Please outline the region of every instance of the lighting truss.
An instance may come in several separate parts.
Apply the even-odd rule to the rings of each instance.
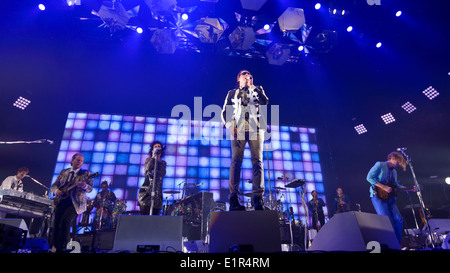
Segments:
[[[358,125],[354,127],[356,131],[359,135],[367,132],[367,130],[363,124],[359,124],[361,125]]]
[[[391,113],[387,113],[387,114],[381,116],[381,117],[385,124],[389,124],[395,122],[395,119]]]
[[[431,86],[430,86],[422,92],[425,96],[426,96],[431,100],[432,100],[439,95],[439,92],[436,90]]]
[[[401,106],[406,112],[410,114],[416,110],[417,109],[413,104],[408,101],[409,102],[407,102]]]
[[[22,110],[26,110],[24,109],[29,105],[31,101],[27,99],[20,96],[13,104],[13,106],[14,106]]]

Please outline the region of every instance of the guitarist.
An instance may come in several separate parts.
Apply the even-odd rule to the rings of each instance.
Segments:
[[[73,167],[61,171],[56,180],[52,185],[51,190],[55,194],[55,199],[60,201],[55,202],[53,236],[53,251],[62,252],[65,248],[70,239],[70,227],[72,223],[78,215],[86,211],[86,193],[92,192],[93,184],[93,180],[88,176],[92,173],[81,168],[84,162],[84,155],[77,153],[72,156],[71,165]],[[77,185],[67,192],[65,190],[71,185]]]
[[[396,167],[400,166],[406,172],[406,162],[403,156],[397,152],[392,152],[387,156],[388,161],[382,162],[376,162],[374,166],[370,170],[367,176],[367,181],[372,185],[370,188],[370,195],[374,208],[378,215],[384,215],[388,216],[391,222],[399,243],[401,242],[401,237],[403,226],[403,219],[398,209],[395,196],[386,200],[381,199],[380,196],[383,191],[389,194],[397,189],[406,188],[398,183]],[[413,190],[415,190],[414,186]]]

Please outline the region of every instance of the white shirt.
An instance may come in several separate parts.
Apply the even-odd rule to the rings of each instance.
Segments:
[[[23,184],[21,180],[18,180],[16,176],[14,175],[6,178],[2,183],[0,187],[0,190],[6,190],[10,189],[17,190],[23,192]]]

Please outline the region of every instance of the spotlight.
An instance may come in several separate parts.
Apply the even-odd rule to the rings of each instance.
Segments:
[[[38,7],[41,11],[44,11],[46,8],[44,4],[39,4]]]
[[[298,51],[303,51],[304,50],[304,46],[302,45],[301,44],[298,48]]]
[[[439,95],[439,92],[436,90],[431,86],[430,86],[422,92],[425,96],[426,96],[431,100],[432,100]]]
[[[381,116],[381,117],[385,124],[389,124],[390,123],[395,122],[395,119],[391,113],[387,113],[387,114]]]
[[[348,26],[347,28],[347,32],[351,32],[353,29],[353,27],[352,26]]]
[[[315,5],[315,9],[318,10],[321,8],[321,4],[320,3],[316,3]]]
[[[143,33],[143,29],[139,27],[137,29],[136,27],[136,32],[140,34]]]
[[[380,43],[379,41],[376,45],[377,48],[380,48],[382,45],[381,41]]]
[[[397,16],[395,17],[398,17],[402,15],[402,11],[397,11],[395,15]]]
[[[269,24],[265,24],[263,28],[265,29],[263,30],[267,30],[266,31],[270,29],[270,25]]]
[[[445,183],[449,185],[450,185],[450,177],[446,177],[445,179]]]
[[[182,18],[183,20],[187,20],[189,18],[188,14],[184,13],[183,15],[182,13]]]
[[[13,106],[14,106],[22,110],[23,110],[29,105],[31,101],[27,99],[20,96],[13,104]]]
[[[363,124],[359,124],[361,125],[358,125],[354,127],[356,131],[358,134],[362,134],[367,132],[367,130]]]
[[[410,114],[417,109],[415,106],[408,101],[409,102],[407,102],[401,106],[406,112]]]

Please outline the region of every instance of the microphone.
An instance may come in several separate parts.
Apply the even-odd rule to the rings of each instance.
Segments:
[[[47,139],[46,138],[46,142],[47,142],[51,145],[55,144],[54,143],[54,141]]]
[[[245,78],[248,80],[253,79],[251,78],[253,77],[249,76]]]
[[[398,151],[404,151],[408,149],[404,147],[400,148],[395,149]]]

